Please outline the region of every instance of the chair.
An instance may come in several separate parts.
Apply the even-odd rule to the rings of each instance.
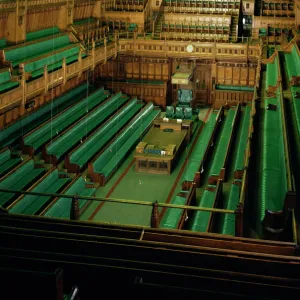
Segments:
[[[176,107],[175,114],[175,118],[178,119],[184,119],[184,115],[183,108],[181,107]]]
[[[178,91],[178,99],[177,105],[183,107],[190,107],[190,103],[193,99],[193,94],[192,90],[189,90],[181,89],[179,90]]]
[[[192,108],[190,107],[185,107],[184,110],[184,118],[187,119],[192,119]]]
[[[166,118],[174,118],[174,107],[172,106],[167,106],[166,109]]]

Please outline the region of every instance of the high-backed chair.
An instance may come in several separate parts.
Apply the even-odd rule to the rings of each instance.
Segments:
[[[178,99],[177,105],[181,107],[190,107],[190,102],[191,102],[193,98],[193,94],[192,90],[183,89],[179,89],[178,92]]]

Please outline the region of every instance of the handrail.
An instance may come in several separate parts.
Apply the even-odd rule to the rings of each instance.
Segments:
[[[99,201],[119,203],[134,204],[148,206],[153,206],[153,202],[133,200],[121,199],[113,198],[95,197],[75,195],[69,195],[53,193],[46,193],[27,191],[23,191],[11,189],[4,189],[0,188],[0,192],[6,192],[27,195],[44,196],[55,197],[72,199],[76,198],[77,199],[91,200],[101,202]],[[157,203],[158,207],[162,207],[179,208],[184,209],[195,210],[224,213],[235,214],[235,211],[231,210],[214,208],[201,207],[197,207],[185,205],[179,205],[163,203]],[[2,210],[6,210],[3,207]]]
[[[80,298],[78,298],[79,296],[79,290],[78,286],[74,286],[74,288],[73,286],[70,294],[68,298],[66,299],[69,300],[75,300]]]

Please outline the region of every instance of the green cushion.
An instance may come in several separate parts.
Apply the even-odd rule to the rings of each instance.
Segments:
[[[245,152],[246,150],[249,133],[249,129],[251,117],[251,106],[247,105],[245,109],[244,114],[241,132],[240,138],[238,142],[238,148],[237,153],[235,159],[234,168],[235,172],[237,170],[243,170],[245,165]]]
[[[78,148],[74,151],[70,157],[71,162],[78,165],[82,167],[98,152],[107,144],[128,121],[142,108],[143,104],[141,103],[137,103],[137,99],[133,99],[120,113],[111,120],[102,126],[87,140]]]
[[[220,233],[222,234],[231,235],[235,236],[235,215],[233,214],[221,214],[220,218],[221,220],[221,229]],[[240,190],[240,186],[235,184],[232,184],[230,189],[228,202],[227,205],[226,209],[231,210],[236,210],[237,206],[239,202]]]
[[[0,152],[0,165],[4,164],[7,161],[11,158],[11,153],[10,149],[6,149],[5,151]]]
[[[160,110],[153,110],[149,115],[148,113],[147,117],[143,118],[142,122],[139,127],[135,129],[135,131],[132,130],[130,136],[127,136],[127,139],[124,144],[119,144],[116,152],[113,152],[111,157],[109,161],[108,160],[102,168],[101,167],[101,172],[105,177],[109,177],[116,169],[131,149],[138,141],[139,140],[141,135],[152,122],[160,113]]]
[[[184,109],[182,107],[178,107],[178,105],[175,109],[175,118],[180,119],[184,119]]]
[[[206,149],[211,145],[208,145],[210,139],[216,125],[216,121],[217,115],[213,112],[210,116],[210,118],[206,124],[205,123],[201,133],[201,134],[196,144],[194,149],[191,154],[189,161],[189,163],[187,166],[186,171],[183,177],[184,181],[193,181],[195,176],[195,173],[199,170],[201,162],[202,162]]]
[[[152,102],[149,102],[145,108],[128,124],[126,128],[121,134],[117,136],[113,143],[109,145],[109,146],[93,163],[94,171],[100,173],[105,164],[106,163],[107,163],[120,148],[129,139],[131,135],[135,133],[136,129],[141,127],[144,121],[153,111],[153,107],[154,107]]]
[[[44,196],[26,195],[17,203],[10,210],[11,213],[13,213],[33,215],[37,213],[45,206],[52,197],[50,196]],[[49,193],[56,193],[60,191],[63,187],[65,185],[72,179],[68,178],[59,178],[57,170],[53,172],[33,189],[34,192]]]
[[[17,158],[12,158],[8,160],[2,164],[0,166],[0,177],[1,177],[5,174],[7,173],[17,165],[21,162],[21,158],[19,157]]]
[[[21,119],[16,122],[10,126],[1,131],[0,132],[0,142],[5,146],[10,144],[16,140],[21,136],[25,134],[47,120],[54,116],[72,103],[73,104],[87,95],[87,89],[91,90],[92,87],[87,86],[86,83],[84,83],[75,88],[61,96],[57,98],[55,98],[49,103],[43,106],[37,110]]]
[[[30,43],[27,46],[26,43],[23,47],[19,47],[5,50],[5,60],[13,62],[13,67],[24,61],[43,54],[47,52],[55,50],[70,44],[71,42],[68,34],[64,34],[57,37],[48,39],[40,42]]]
[[[56,140],[46,148],[46,153],[54,155],[58,158],[61,158],[64,154],[79,142],[83,138],[99,125],[114,112],[128,100],[128,97],[122,97],[122,93],[118,93],[110,98],[107,102],[97,108],[91,113],[84,117],[74,126],[69,130],[63,134],[60,138]]]
[[[55,118],[45,124],[24,138],[24,144],[33,147],[34,149],[38,149],[52,138],[82,117],[82,116],[105,100],[109,96],[106,94],[104,94],[104,89],[99,89],[94,93],[89,96],[72,107],[63,114],[61,114]]]
[[[172,106],[167,106],[166,109],[166,117],[169,118],[173,118],[174,116],[174,107]]]
[[[0,188],[5,188],[9,189],[22,190],[26,189],[30,184],[44,173],[45,173],[45,169],[43,168],[34,168],[34,164],[33,160],[30,160],[27,164],[20,168],[14,173],[6,179],[0,183]],[[18,196],[20,194],[8,193],[0,193],[0,205],[2,206],[6,206],[10,204],[12,200]]]
[[[10,71],[4,71],[6,72],[1,72],[0,75],[0,85],[1,85],[10,81],[11,80],[11,76]]]
[[[47,37],[48,36],[60,33],[60,29],[57,27],[52,27],[50,28],[49,28],[37,31],[27,33],[26,36],[26,41],[30,41],[38,39]]]
[[[236,109],[230,109],[228,112],[223,129],[222,128],[221,136],[219,139],[218,148],[217,146],[216,152],[214,156],[212,165],[210,171],[210,175],[219,175],[222,167],[223,167],[228,147],[229,144],[234,123],[236,114],[239,111]]]
[[[276,56],[273,63],[268,63],[266,69],[267,67],[266,78],[266,88],[267,90],[268,86],[276,86],[278,77],[278,69],[277,65],[278,61],[278,57]]]
[[[19,86],[19,82],[13,81],[11,81],[0,85],[0,93],[5,92]]]
[[[173,208],[167,208],[166,212],[160,225],[160,228],[166,228],[175,229],[178,227],[178,223],[182,215],[184,210],[183,209]],[[177,196],[176,197],[172,199],[171,204],[180,205],[185,205],[186,199],[185,197]]]
[[[209,224],[209,220],[211,215],[211,212],[203,211],[197,211],[192,219],[191,225],[189,229],[192,231],[199,232],[207,232]],[[214,204],[215,194],[216,193],[208,190],[205,190],[201,198],[200,203],[200,207],[203,207],[212,208]]]

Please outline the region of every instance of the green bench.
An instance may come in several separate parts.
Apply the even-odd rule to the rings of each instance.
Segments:
[[[4,39],[0,39],[0,49],[2,49],[6,47],[7,45],[7,40],[3,38]]]
[[[266,79],[266,88],[267,90],[269,86],[275,86],[277,85],[278,73],[278,57],[276,56],[273,63],[269,63],[267,64]]]
[[[113,118],[109,120],[102,126],[81,145],[69,156],[69,162],[78,166],[77,170],[82,168],[83,166],[87,164],[90,159],[106,145],[126,124],[143,106],[143,103],[138,103],[136,98],[135,98]]]
[[[27,188],[31,184],[40,176],[46,172],[44,168],[35,168],[34,162],[31,158],[30,160],[25,162],[17,169],[13,173],[6,176],[0,182],[0,188],[7,189],[19,190],[23,190]],[[0,192],[0,206],[4,207],[10,204],[12,200],[16,198],[18,194],[5,192]]]
[[[219,142],[214,156],[212,165],[210,171],[210,176],[219,176],[224,163],[230,142],[231,136],[236,118],[236,114],[238,113],[238,109],[236,109],[230,108],[227,115],[224,126],[222,130]]]
[[[239,173],[244,170],[245,162],[245,153],[247,145],[248,140],[250,123],[251,117],[251,107],[252,106],[248,105],[245,107],[243,120],[240,137],[238,142],[238,146],[237,153],[235,158],[234,167],[234,174],[235,178],[238,178],[238,173]]]
[[[70,214],[72,199],[70,198],[58,198],[52,205],[44,214],[44,216],[48,217],[63,218],[69,219],[70,218]],[[78,179],[75,179],[74,183],[63,193],[66,195],[71,195],[86,196],[90,197],[95,195],[96,188],[91,187],[87,187],[87,185],[81,175]],[[88,200],[84,199],[80,199],[78,200],[79,204],[79,209],[82,211],[87,204],[88,204]]]
[[[14,204],[9,207],[9,212],[12,213],[34,215],[40,212],[49,202],[53,197],[49,196],[25,195],[18,198]],[[52,171],[37,184],[31,191],[41,193],[59,193],[65,185],[71,182],[71,179],[68,177],[61,177],[61,175],[57,169]],[[67,176],[67,174],[64,175]]]
[[[149,102],[146,106],[126,127],[113,141],[91,164],[93,168],[93,172],[100,174],[106,178],[110,176],[122,160],[133,146],[138,140],[142,134],[150,125],[155,118],[160,114],[161,110],[154,110],[153,103]]]
[[[19,120],[10,126],[0,131],[0,141],[2,145],[6,146],[11,144],[17,140],[21,136],[27,133],[49,119],[49,118],[54,116],[67,107],[75,103],[84,97],[87,93],[87,88],[91,91],[93,87],[89,87],[84,83],[73,89],[69,91],[63,95],[55,99],[32,113]]]
[[[57,160],[58,160],[74,146],[79,143],[81,139],[82,139],[98,126],[113,113],[119,109],[128,99],[128,96],[124,95],[120,92],[110,97],[103,105],[98,107],[90,113],[85,116],[78,121],[75,125],[65,132],[57,139],[46,146],[45,152],[46,154],[55,156]]]
[[[288,77],[289,81],[292,77],[296,76],[300,76],[300,58],[297,51],[295,44],[292,48],[292,49],[291,53],[285,53],[285,58],[287,69]]]
[[[292,100],[292,102],[295,115],[295,121],[298,133],[298,138],[300,138],[300,102],[298,98],[296,98],[296,91],[300,92],[299,91],[299,87],[297,87],[291,86],[290,89],[292,93],[293,102]]]
[[[42,76],[44,73],[44,68],[47,64],[47,71],[52,72],[62,67],[63,59],[66,58],[66,64],[69,64],[73,62],[78,60],[79,51],[80,51],[80,44],[76,44],[68,47],[51,55],[46,55],[45,57],[24,62],[24,68],[25,72],[29,73],[32,79]],[[85,54],[82,54],[82,58],[86,56]]]
[[[52,138],[59,134],[69,126],[74,123],[85,115],[89,111],[90,111],[100,104],[108,98],[109,94],[105,93],[104,89],[102,88],[93,93],[75,105],[60,114],[32,132],[27,135],[23,138],[23,142],[24,146],[31,147],[35,151],[50,140]]]
[[[55,35],[60,33],[60,29],[57,27],[52,27],[50,28],[49,28],[41,30],[30,32],[26,34],[26,41],[30,41],[39,39],[54,35]]]
[[[5,61],[10,61],[13,68],[17,66],[24,61],[29,60],[35,58],[44,54],[50,53],[54,51],[62,48],[72,43],[71,42],[68,34],[60,34],[53,38],[48,38],[42,41],[38,41],[30,42],[21,46],[16,47],[6,48],[4,52],[5,56]]]
[[[184,209],[174,208],[167,208],[166,212],[160,224],[160,228],[175,229],[177,229],[179,224],[178,224],[182,215],[184,211]],[[182,196],[177,195],[172,199],[171,204],[178,205],[185,205],[187,198]],[[189,193],[186,191],[181,191],[181,193]]]
[[[284,142],[281,112],[280,99],[274,98],[267,98],[265,101],[265,111],[263,132],[262,167],[260,194],[260,200],[259,215],[261,220],[263,220],[266,210],[277,211],[282,210],[288,188],[287,187],[286,168],[285,155]],[[267,108],[269,104],[277,105],[277,110],[268,110]]]
[[[208,147],[210,147],[209,142],[215,129],[217,122],[217,115],[214,111],[210,117],[210,118],[206,124],[204,124],[204,127],[198,140],[193,151],[192,151],[183,179],[185,181],[191,182],[195,180],[194,179],[196,172],[198,172],[201,166],[206,151],[207,151]]]
[[[254,91],[254,87],[244,86],[225,85],[216,84],[215,87],[216,90],[225,90],[242,91],[252,92]]]
[[[0,93],[3,93],[8,91],[19,86],[19,81],[12,81],[11,76],[11,74],[9,70],[0,73]]]
[[[211,215],[211,212],[203,211],[197,211],[192,219],[192,221],[189,230],[193,231],[194,232],[207,232]],[[204,207],[211,208],[213,207],[216,195],[216,191],[211,191],[206,189],[204,191],[200,201],[200,207]]]
[[[223,234],[235,236],[235,215],[233,214],[222,214],[220,220],[220,233]],[[230,190],[228,201],[226,209],[231,210],[236,210],[237,206],[239,202],[240,194],[240,186],[237,184],[232,183]]]
[[[21,162],[21,158],[19,157],[13,157],[10,149],[4,148],[6,149],[1,150],[0,155],[0,178],[10,171],[12,169]]]

